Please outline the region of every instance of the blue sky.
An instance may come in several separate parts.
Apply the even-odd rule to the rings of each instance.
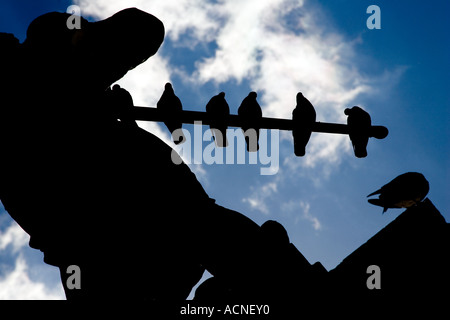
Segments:
[[[265,116],[289,118],[295,105],[295,95],[299,90],[315,105],[318,121],[345,123],[344,108],[360,105],[371,114],[373,124],[387,126],[390,133],[385,140],[370,139],[367,158],[361,159],[354,158],[348,137],[313,133],[305,158],[294,157],[291,133],[280,132],[277,141],[279,168],[274,175],[260,175],[263,164],[192,164],[191,167],[209,195],[221,205],[241,212],[260,224],[269,219],[277,220],[285,226],[292,241],[311,263],[319,261],[329,270],[399,215],[403,209],[390,210],[382,216],[382,209],[367,203],[366,196],[398,175],[410,171],[422,172],[430,183],[429,197],[446,219],[450,221],[450,203],[447,190],[449,178],[449,51],[446,17],[450,4],[445,1],[347,1],[235,0],[209,1],[191,0],[137,1],[115,0],[74,1],[89,20],[103,19],[123,8],[134,6],[154,14],[162,20],[166,28],[166,38],[158,54],[125,76],[119,83],[131,92],[136,105],[155,106],[167,81],[171,81],[186,110],[203,110],[212,96],[224,90],[232,113],[237,113],[238,106],[249,91],[256,91]],[[4,210],[0,209],[0,298],[63,298],[56,268],[43,264],[41,253],[27,247],[27,236],[14,224]],[[25,38],[26,27],[33,18],[48,11],[65,11],[72,1],[3,1],[0,5],[0,31],[14,33],[22,42]],[[366,28],[367,6],[377,4],[381,10],[381,30],[370,30]],[[167,129],[155,123],[139,124],[171,144]],[[194,136],[193,125],[184,127]],[[204,141],[203,148],[212,142]],[[267,137],[278,136],[269,132]]]

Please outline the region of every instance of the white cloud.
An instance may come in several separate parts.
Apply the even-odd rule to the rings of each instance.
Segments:
[[[5,250],[11,244],[13,253],[17,253],[21,248],[27,245],[29,241],[29,237],[16,222],[12,222],[10,226],[6,229],[5,233],[0,231],[0,251]]]
[[[170,82],[171,73],[169,64],[166,58],[157,53],[145,62],[127,73],[124,78],[123,78],[117,82],[126,89],[129,88],[130,92],[132,95],[134,104],[138,106],[155,106],[163,91],[165,83]]]
[[[100,19],[104,19],[125,8],[134,7],[145,11],[154,15],[164,22],[166,31],[166,35],[176,41],[178,40],[189,46],[198,42],[208,42],[213,40],[214,32],[219,26],[217,22],[220,18],[216,5],[207,2],[203,0],[170,0],[166,1],[128,0],[75,0],[74,3],[80,6],[82,15],[88,14]],[[190,43],[184,42],[183,37],[189,38]]]
[[[161,57],[158,53],[143,64],[128,72],[125,77],[121,79],[117,82],[120,86],[129,91],[133,98],[134,105],[139,106],[150,106],[155,107],[157,102],[161,96],[164,89],[165,83],[170,82],[170,72],[167,60]],[[141,128],[154,134],[169,145],[173,144],[167,130],[162,130],[156,122],[140,121],[137,123]]]
[[[321,229],[322,227],[320,222],[317,217],[316,217],[310,213],[310,204],[306,202],[302,201],[300,201],[299,205],[303,212],[303,218],[311,222],[313,228],[317,231]]]
[[[180,35],[186,33],[189,29],[191,43],[184,43],[189,46],[193,45],[192,41],[206,41],[216,26],[209,17],[211,7],[200,0],[194,1],[139,1],[89,1],[81,0],[73,2],[81,7],[81,14],[95,16],[98,20],[106,18],[125,8],[135,7],[148,12],[156,16],[164,22],[167,37],[180,41]],[[180,72],[177,66],[170,65],[168,58],[161,55],[161,50],[144,63],[129,72],[121,79],[117,83],[122,87],[129,91],[133,98],[134,105],[155,107],[163,92],[165,83],[171,82],[171,77]],[[145,130],[154,134],[171,147],[175,146],[171,139],[169,132],[163,128],[163,124],[145,121],[138,121],[138,125]],[[189,164],[190,168],[202,183],[208,184],[207,172],[201,165]],[[185,163],[189,163],[190,159],[183,159]]]
[[[15,268],[11,271],[2,270],[3,275],[0,279],[0,300],[31,300],[66,299],[61,285],[52,287],[47,283],[41,282],[31,280],[29,276],[29,268],[24,257],[23,249],[28,245],[29,239],[29,235],[25,233],[19,225],[10,219],[2,219],[3,222],[11,220],[9,227],[4,232],[0,232],[0,251],[1,259],[15,259]],[[6,249],[11,248],[11,251]]]
[[[15,269],[0,279],[0,300],[57,300],[66,299],[61,286],[57,286],[53,288],[50,288],[41,282],[33,282],[28,275],[28,267],[24,258],[20,254],[16,260]]]
[[[367,90],[361,75],[349,65],[352,61],[346,58],[353,56],[353,44],[346,41],[337,34],[324,32],[323,27],[304,9],[302,1],[278,0],[256,0],[254,1],[224,1],[219,7],[226,17],[223,27],[219,29],[216,40],[218,47],[215,56],[206,59],[198,65],[199,69],[198,73],[200,80],[222,82],[232,79],[240,81],[246,77],[257,90],[264,91],[265,112],[273,116],[290,117],[295,100],[295,95],[300,89],[317,105],[329,103],[338,104],[346,103],[358,94]],[[303,27],[300,34],[285,25],[286,15],[297,13],[299,24]]]
[[[252,89],[261,93],[259,97],[265,115],[283,118],[290,118],[294,107],[296,93],[300,91],[315,105],[319,121],[340,122],[346,121],[342,110],[355,103],[356,96],[371,89],[366,80],[352,65],[354,53],[353,43],[345,40],[337,34],[328,32],[304,9],[302,1],[278,0],[257,1],[225,1],[221,6],[228,18],[217,35],[217,50],[215,56],[203,60],[198,66],[198,77],[201,82],[212,81],[219,83],[234,79],[239,82],[245,79],[249,81]],[[350,150],[345,136],[326,136],[322,134],[312,136],[310,144],[314,146],[308,150],[308,160],[302,164],[311,167],[318,161],[336,162],[339,155]],[[284,22],[287,15],[297,15],[299,30],[288,28]]]
[[[305,220],[311,223],[312,228],[317,231],[322,230],[322,225],[318,218],[310,212],[310,203],[303,201],[294,201],[292,200],[282,204],[280,209],[281,209],[284,215],[293,216],[294,224],[298,224],[300,220]]]
[[[255,188],[252,187],[252,191],[251,195],[247,197],[242,199],[243,202],[249,204],[250,208],[254,210],[257,210],[266,215],[269,215],[270,213],[267,203],[268,200],[270,200],[271,196],[278,192],[277,188],[277,180],[275,177],[274,181],[264,184]]]
[[[313,133],[307,147],[305,156],[301,159],[292,155],[285,158],[283,163],[288,166],[288,167],[291,172],[295,172],[300,167],[313,168],[320,164],[323,164],[322,171],[323,177],[327,177],[331,172],[334,167],[333,164],[336,165],[340,163],[342,155],[345,151],[351,151],[351,144],[348,136],[344,135],[338,135],[319,133]]]

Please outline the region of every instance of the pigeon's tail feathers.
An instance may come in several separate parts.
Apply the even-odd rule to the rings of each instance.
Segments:
[[[294,145],[294,152],[296,156],[300,157],[305,156],[306,152],[305,148],[304,146]]]
[[[385,206],[385,205],[384,201],[383,201],[379,199],[368,199],[368,202],[372,204],[373,205],[379,206],[384,208]]]
[[[378,194],[382,193],[381,192],[381,189],[377,189],[379,190],[375,191],[367,196],[368,197]],[[375,200],[377,200],[376,198]],[[370,200],[369,201],[370,203]]]
[[[363,158],[367,157],[368,154],[366,149],[364,148],[355,148],[354,151],[356,157],[359,158]]]
[[[367,201],[373,205],[379,206],[383,208],[383,214],[390,208],[395,208],[395,206],[391,206],[387,204],[386,203],[385,201],[378,199],[370,199]]]
[[[294,152],[297,157],[301,157],[305,156],[306,152],[306,150],[304,149],[299,149],[301,148],[297,149],[296,148],[295,152]]]

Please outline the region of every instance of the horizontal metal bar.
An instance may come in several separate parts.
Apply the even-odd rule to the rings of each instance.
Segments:
[[[146,107],[134,107],[133,112],[133,119],[140,121],[149,121],[162,122],[166,121],[166,115],[156,108]],[[211,121],[210,115],[207,112],[183,110],[176,116],[182,123],[189,124],[193,124],[197,122],[202,122],[203,125],[210,125]],[[263,117],[260,121],[260,128],[265,129],[292,130],[294,127],[294,122],[289,119],[283,119]],[[315,122],[312,128],[313,132],[329,133],[336,134],[349,134],[349,126],[342,124],[319,122]],[[372,126],[370,132],[370,137],[374,137],[378,139],[384,139],[388,134],[388,129],[383,126]],[[226,121],[229,127],[242,127],[242,119],[237,115],[230,114]]]

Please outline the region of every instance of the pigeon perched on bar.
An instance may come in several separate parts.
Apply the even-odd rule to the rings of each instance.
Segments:
[[[238,114],[242,121],[242,129],[244,133],[247,146],[247,150],[250,152],[255,152],[259,150],[259,142],[258,144],[259,137],[260,123],[262,116],[262,112],[261,108],[256,99],[258,93],[251,91],[246,98],[244,98],[238,110]],[[253,129],[256,135],[253,134],[249,129]]]
[[[292,118],[294,123],[294,127],[292,131],[294,142],[294,152],[296,156],[304,156],[306,152],[305,149],[308,142],[310,138],[312,132],[312,128],[316,120],[316,112],[313,106],[307,98],[306,99],[300,91],[296,97],[297,104],[295,108],[292,113]]]
[[[128,91],[121,87],[116,83],[112,88],[108,88],[106,92],[106,98],[110,105],[116,118],[125,126],[132,127],[137,127],[137,123],[133,118],[132,112],[134,105],[132,97]]]
[[[175,95],[174,90],[170,82],[165,84],[165,89],[161,97],[157,103],[157,109],[161,111],[164,115],[164,118],[167,119],[164,123],[171,133],[175,144],[179,144],[185,141],[184,135],[181,129],[182,127],[182,122],[179,118],[182,110],[182,104],[180,99]]]
[[[367,151],[366,149],[370,135],[371,125],[371,118],[369,114],[361,108],[357,106],[352,107],[354,108],[346,108],[344,112],[348,117],[347,122],[349,129],[349,135],[354,151],[355,156],[359,158],[363,158],[367,156]]]
[[[407,172],[397,177],[376,191],[368,195],[367,197],[379,194],[379,199],[369,199],[368,202],[374,205],[383,207],[383,213],[387,211],[390,208],[408,208],[418,204],[425,198],[429,191],[429,184],[425,177],[421,173],[413,172]]]
[[[211,119],[210,127],[217,147],[224,147],[228,146],[228,143],[226,135],[227,125],[227,119],[230,113],[229,105],[225,99],[225,92],[221,92],[217,95],[212,97],[206,106],[206,111],[209,115]]]

